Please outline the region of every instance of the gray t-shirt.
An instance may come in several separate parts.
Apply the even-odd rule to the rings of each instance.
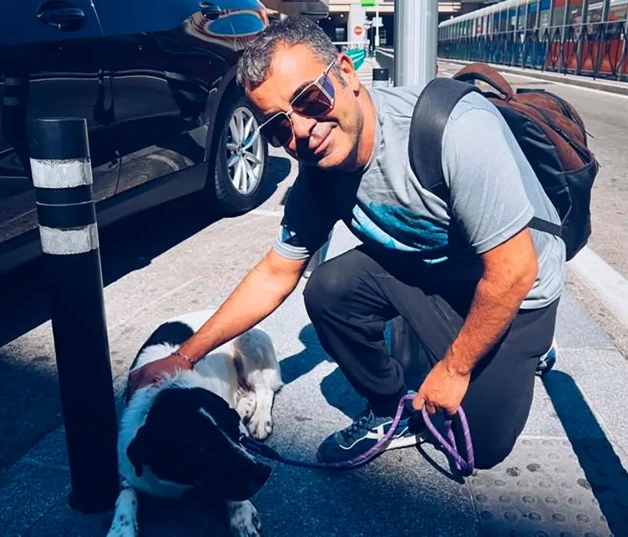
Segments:
[[[436,283],[475,283],[481,275],[481,254],[508,240],[528,224],[533,216],[560,224],[558,214],[542,188],[504,119],[492,103],[479,94],[469,93],[455,107],[447,123],[443,137],[442,164],[450,198],[448,204],[423,188],[410,167],[407,147],[411,117],[422,87],[404,86],[369,90],[376,108],[377,119],[375,147],[370,162],[359,174],[331,172],[303,166],[286,202],[285,212],[274,248],[280,255],[292,259],[305,259],[323,245],[336,222],[342,220],[365,245],[378,255],[392,254],[413,265]],[[521,308],[532,309],[546,306],[560,296],[565,278],[565,246],[561,239],[549,234],[531,230],[540,265],[539,276]]]

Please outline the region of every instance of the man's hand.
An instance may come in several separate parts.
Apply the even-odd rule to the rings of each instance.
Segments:
[[[182,357],[177,355],[171,355],[147,364],[133,371],[129,376],[127,392],[129,397],[138,389],[145,387],[158,381],[163,375],[174,375],[179,370],[193,370],[192,364]]]
[[[440,410],[444,411],[451,416],[456,413],[467,391],[470,380],[470,374],[461,373],[449,368],[446,361],[442,360],[435,365],[425,379],[413,401],[413,408],[420,411],[425,405],[429,414],[433,414]]]

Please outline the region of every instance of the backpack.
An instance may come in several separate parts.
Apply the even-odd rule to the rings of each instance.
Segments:
[[[547,195],[560,216],[560,225],[533,217],[528,227],[559,236],[565,242],[568,261],[574,257],[587,242],[591,232],[590,201],[593,184],[600,166],[587,146],[587,135],[583,121],[577,111],[565,100],[542,89],[518,89],[516,93],[498,71],[486,64],[474,63],[462,69],[451,78],[437,78],[428,83],[418,100],[413,113],[409,138],[410,165],[422,185],[445,201],[448,195],[442,168],[441,153],[442,136],[449,116],[458,101],[471,91],[479,92],[495,105],[509,126]],[[485,82],[498,93],[482,92],[475,84],[476,79]]]

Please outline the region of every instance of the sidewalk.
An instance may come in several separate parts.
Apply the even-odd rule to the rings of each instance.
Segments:
[[[388,452],[364,468],[345,472],[327,473],[276,465],[272,478],[254,500],[262,519],[264,536],[290,537],[294,536],[539,537],[621,537],[628,534],[628,422],[624,415],[628,365],[611,341],[574,298],[567,292],[560,304],[557,334],[559,356],[556,368],[536,384],[535,400],[527,426],[509,459],[490,471],[480,471],[464,481],[449,478],[449,466],[443,453],[426,444],[418,449]],[[266,249],[282,214],[282,200],[289,183],[287,179],[261,210],[205,228],[109,286],[106,291],[108,315],[116,314],[115,326],[110,323],[111,352],[125,360],[117,370],[119,391],[125,371],[144,336],[166,317],[208,305],[218,305],[241,276]],[[350,423],[350,418],[362,409],[363,402],[356,396],[334,363],[326,357],[310,324],[302,301],[303,280],[295,293],[263,325],[272,336],[279,353],[285,386],[277,397],[274,412],[276,430],[268,443],[287,456],[312,460],[319,443],[330,433]],[[63,428],[53,432],[0,476],[0,533],[1,537],[105,536],[111,520],[111,513],[87,517],[70,511],[67,505],[69,478]],[[158,501],[140,498],[140,535],[149,537],[229,536],[223,506]],[[328,251],[328,258],[345,250],[354,239],[340,225]],[[133,292],[141,296],[142,308],[134,311]],[[148,305],[145,297],[158,293],[158,299]],[[242,253],[242,236],[251,250]]]

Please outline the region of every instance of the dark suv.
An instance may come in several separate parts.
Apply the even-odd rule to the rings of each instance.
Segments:
[[[207,205],[227,214],[240,214],[257,206],[263,199],[268,157],[268,146],[256,132],[258,124],[235,81],[237,58],[248,41],[269,24],[265,8],[259,0],[55,0],[4,0],[0,9],[0,127],[0,274],[36,257],[40,252],[34,191],[30,175],[29,156],[25,125],[27,117],[83,117],[87,118],[99,226],[104,226],[138,211],[193,192],[206,194]]]

